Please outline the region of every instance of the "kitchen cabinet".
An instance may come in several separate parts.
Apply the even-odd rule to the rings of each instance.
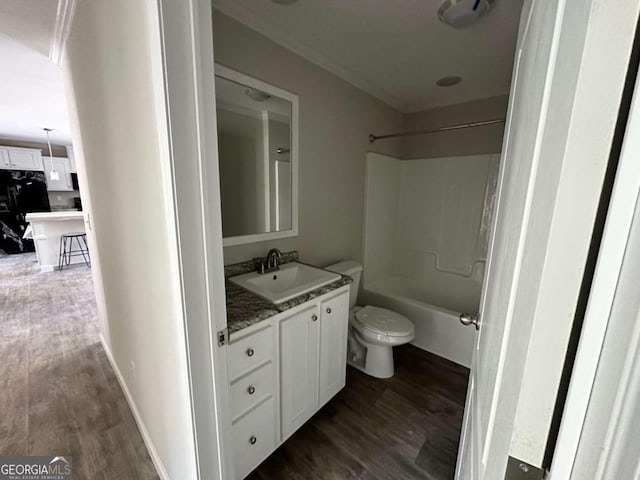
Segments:
[[[349,286],[345,286],[232,334],[227,352],[232,437],[235,478],[244,478],[345,386],[349,304]]]
[[[47,185],[47,190],[52,191],[73,191],[73,186],[71,176],[69,161],[67,158],[61,157],[53,157],[43,156],[43,160],[45,168],[45,173]],[[53,169],[57,174],[57,178],[51,178],[51,173]]]
[[[72,146],[66,146],[67,156],[69,163],[70,173],[77,173],[77,170],[75,157],[74,150]]]
[[[43,171],[41,151],[37,149],[14,147],[0,147],[0,168],[16,170],[34,170]]]
[[[0,168],[10,168],[10,163],[8,150],[9,149],[0,147]]]

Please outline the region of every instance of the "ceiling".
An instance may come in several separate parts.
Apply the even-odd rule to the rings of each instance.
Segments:
[[[519,17],[522,0],[497,0],[492,10],[475,25],[458,30],[442,24],[435,13],[442,0],[300,0],[290,5],[277,4],[270,0],[212,0],[216,8],[403,112],[416,111],[436,106],[452,104],[508,93]],[[71,139],[62,72],[49,58],[58,15],[68,0],[1,0],[0,6],[0,137],[28,141],[44,141],[43,127],[53,128],[52,139],[57,144],[71,144]],[[459,75],[464,80],[458,85],[448,88],[436,87],[435,81],[449,75]]]
[[[55,29],[59,2],[66,0],[1,0],[0,5],[0,94],[0,138],[25,141],[44,142],[46,138],[42,128],[46,127],[55,129],[51,136],[52,142],[58,144],[71,144],[71,139],[62,72],[58,66],[50,60],[49,55]]]
[[[300,0],[287,6],[270,0],[212,0],[215,8],[367,92],[403,112],[417,111],[432,107],[459,103],[508,93],[522,0],[497,0],[493,8],[475,24],[463,29],[456,29],[439,22],[436,12],[443,0]],[[446,76],[461,76],[463,82],[453,87],[437,87],[435,81]]]

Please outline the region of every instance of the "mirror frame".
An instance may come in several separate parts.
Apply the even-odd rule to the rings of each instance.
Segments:
[[[263,91],[291,102],[292,107],[291,116],[291,150],[290,154],[291,170],[292,217],[291,222],[292,228],[288,230],[242,235],[233,237],[223,238],[223,247],[247,244],[298,236],[298,191],[299,135],[298,129],[299,121],[299,101],[297,95],[236,71],[220,64],[215,63],[214,71],[215,75],[240,84]],[[217,137],[217,121],[216,123],[216,139]]]

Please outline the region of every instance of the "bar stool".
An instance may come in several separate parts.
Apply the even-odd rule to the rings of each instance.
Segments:
[[[85,233],[78,232],[76,233],[70,233],[62,234],[60,238],[59,257],[59,271],[64,267],[69,265],[72,256],[82,256],[85,264],[91,268],[88,246]],[[73,247],[73,242],[75,238],[78,248],[74,250]]]

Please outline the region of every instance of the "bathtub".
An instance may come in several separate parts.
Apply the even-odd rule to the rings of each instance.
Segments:
[[[470,368],[476,337],[476,330],[472,327],[462,325],[459,321],[460,313],[437,305],[445,302],[431,297],[425,292],[420,289],[416,282],[406,277],[392,275],[369,283],[365,281],[360,296],[360,304],[377,306],[391,310],[403,315],[412,321],[415,326],[415,337],[413,345],[466,367]]]

